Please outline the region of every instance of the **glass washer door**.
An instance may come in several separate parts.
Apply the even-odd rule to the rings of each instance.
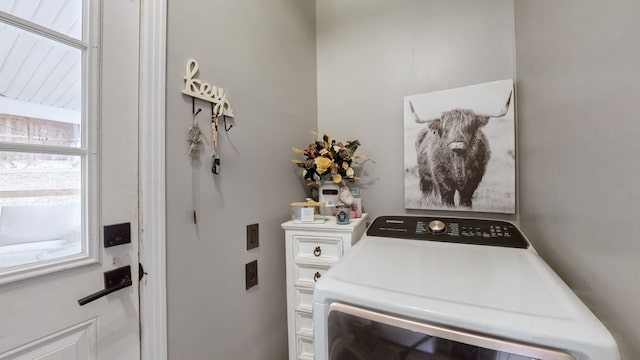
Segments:
[[[418,322],[338,303],[332,303],[329,310],[328,327],[329,360],[336,360],[535,360],[577,360],[572,356],[563,352],[509,341]]]

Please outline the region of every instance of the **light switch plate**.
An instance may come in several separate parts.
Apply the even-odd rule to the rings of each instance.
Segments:
[[[247,250],[250,250],[259,247],[259,224],[255,224],[247,225],[246,230],[247,233],[246,238],[246,246]]]

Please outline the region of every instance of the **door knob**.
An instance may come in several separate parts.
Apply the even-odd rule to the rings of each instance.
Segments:
[[[88,303],[119,290],[132,285],[131,272],[131,267],[128,265],[104,273],[104,289],[89,295],[78,300],[78,304],[82,306]]]

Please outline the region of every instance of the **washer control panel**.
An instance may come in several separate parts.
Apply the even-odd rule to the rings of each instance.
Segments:
[[[459,243],[516,248],[528,248],[529,244],[524,236],[516,226],[506,221],[463,218],[408,216],[382,216],[375,219],[367,230],[367,236],[373,236],[432,241]]]

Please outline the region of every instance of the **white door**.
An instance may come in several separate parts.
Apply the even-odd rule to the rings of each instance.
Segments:
[[[140,337],[138,275],[138,114],[139,32],[140,4],[138,0],[0,0],[0,359],[38,359],[55,360],[92,359],[140,359]],[[131,285],[81,306],[78,299],[104,289],[103,272],[131,265]],[[130,222],[131,242],[107,248],[103,246],[103,226]]]

